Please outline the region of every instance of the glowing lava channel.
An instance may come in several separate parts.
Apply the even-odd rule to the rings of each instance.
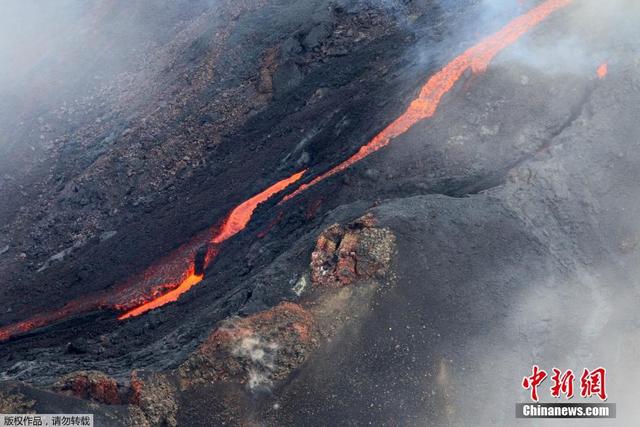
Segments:
[[[477,74],[485,71],[493,58],[502,50],[516,41],[527,32],[545,19],[554,12],[570,4],[574,0],[547,0],[520,17],[516,18],[498,32],[484,39],[457,57],[437,73],[432,76],[421,89],[417,98],[412,101],[406,111],[363,146],[353,155],[341,163],[314,178],[307,183],[300,185],[295,191],[283,198],[282,203],[295,197],[312,186],[329,177],[346,169],[352,165],[389,144],[392,139],[404,133],[418,122],[433,116],[443,96],[450,91],[468,69]]]
[[[219,230],[211,229],[197,235],[190,241],[143,272],[117,287],[114,294],[101,293],[69,302],[62,309],[37,315],[27,320],[0,328],[0,342],[12,336],[65,319],[71,316],[99,309],[113,309],[125,312],[118,319],[125,319],[136,316],[174,301],[202,280],[202,276],[195,273],[194,255],[203,244],[208,245],[203,268],[207,267],[217,254],[217,246],[245,228],[258,205],[300,179],[305,172],[304,170],[277,183],[236,207],[226,218]],[[385,128],[355,154],[326,172],[299,186],[295,191],[284,197],[280,203],[289,200],[319,182],[345,169],[387,145],[392,139],[404,133],[419,121],[433,116],[443,96],[450,91],[467,69],[475,73],[482,73],[496,55],[554,12],[570,4],[574,0],[546,0],[538,6],[512,21],[500,31],[486,38],[456,58],[429,79],[404,113]]]
[[[257,206],[264,202],[301,178],[306,171],[303,170],[273,185],[239,205],[230,212],[219,229],[215,227],[202,232],[155,264],[116,287],[110,294],[104,292],[70,301],[58,310],[40,314],[23,321],[0,328],[0,341],[4,341],[12,337],[65,319],[75,315],[103,309],[113,309],[126,312],[117,317],[121,320],[136,316],[174,301],[202,280],[203,276],[195,273],[194,257],[200,247],[208,245],[204,261],[203,270],[210,264],[218,253],[218,245],[244,229],[249,222]]]
[[[214,245],[218,245],[244,229],[249,222],[257,206],[267,200],[273,195],[285,189],[286,187],[300,179],[306,170],[304,170],[278,182],[262,192],[244,202],[233,209],[224,222],[221,230],[211,238],[210,243]],[[117,318],[121,320],[140,315],[148,311],[162,306],[168,303],[177,301],[180,296],[202,281],[204,274],[196,275],[194,263],[192,262],[189,269],[186,273],[184,278],[176,288],[136,307],[124,313]],[[208,251],[205,260],[203,268],[206,269],[215,256],[215,252]]]

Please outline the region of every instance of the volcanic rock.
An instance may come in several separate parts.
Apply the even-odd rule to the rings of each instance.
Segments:
[[[178,410],[178,404],[176,400],[176,388],[170,381],[165,374],[150,373],[141,379],[135,371],[132,375],[131,384],[132,393],[130,400],[132,404],[129,408],[133,426],[165,426],[172,427],[177,425],[176,414]]]
[[[273,88],[276,93],[284,93],[294,88],[299,85],[303,78],[303,75],[294,61],[288,60],[278,67],[273,76]]]
[[[248,385],[250,389],[271,385],[274,380],[281,379],[304,361],[307,355],[317,344],[318,335],[312,315],[298,304],[283,302],[275,307],[245,318],[231,318],[218,327],[200,347],[177,371],[185,386],[210,381],[225,381],[234,380]]]
[[[332,25],[326,22],[321,22],[313,27],[305,37],[302,41],[302,46],[307,50],[311,50],[319,45],[326,39],[331,35],[333,29]]]
[[[299,41],[296,37],[289,37],[283,42],[282,47],[282,53],[284,57],[290,57],[300,53],[303,50]]]
[[[56,391],[68,394],[78,398],[92,400],[99,403],[108,404],[121,404],[122,400],[116,380],[99,371],[79,371],[66,375],[55,384],[52,388]]]
[[[357,280],[385,274],[390,262],[395,238],[388,229],[374,227],[375,219],[370,213],[344,227],[335,224],[326,229],[319,237],[311,257],[311,279],[313,284],[318,286],[333,287],[347,286]]]
[[[273,75],[278,65],[276,60],[278,52],[278,48],[274,48],[268,50],[264,56],[261,66],[259,70],[258,79],[258,92],[264,94],[271,94],[273,91]]]
[[[0,390],[0,413],[28,413],[32,411],[35,401],[28,398],[14,388],[15,387],[8,386]]]
[[[80,354],[87,353],[88,349],[88,344],[86,340],[82,338],[77,338],[68,343],[67,347],[66,348],[67,353],[71,353]]]
[[[108,421],[99,425],[305,425],[335,423],[354,425],[468,425],[512,425],[513,412],[493,403],[510,400],[533,356],[568,367],[602,366],[634,376],[638,249],[638,149],[637,145],[638,63],[628,46],[637,30],[631,13],[627,30],[599,18],[597,27],[578,20],[582,2],[575,2],[501,54],[484,72],[437,73],[501,22],[486,22],[480,1],[343,1],[331,12],[335,1],[293,2],[259,0],[179,0],[162,4],[148,0],[137,2],[108,2],[91,20],[87,37],[107,34],[108,43],[88,44],[87,68],[76,74],[47,68],[76,59],[55,50],[25,74],[28,91],[8,90],[0,119],[5,144],[0,144],[0,169],[13,177],[0,182],[2,245],[12,246],[0,259],[1,328],[78,300],[97,311],[64,317],[38,330],[24,327],[1,343],[0,378],[22,381],[21,389],[0,395],[1,411],[33,411],[126,413],[132,422]],[[129,278],[151,267],[172,276],[174,264],[163,258],[266,187],[305,167],[306,191],[279,203],[292,188],[258,206],[244,229],[224,244],[199,285],[153,312],[120,321],[111,309],[148,298],[148,286],[130,286]],[[323,173],[345,161],[407,110],[427,80],[439,76],[451,84],[432,116],[397,134],[375,154],[316,182]],[[145,19],[132,19],[135,35],[108,31],[134,12]],[[633,398],[611,380],[611,396],[628,409]],[[594,67],[607,55],[612,66],[607,78],[597,79]],[[57,394],[49,390],[64,372],[94,368],[59,381]],[[134,64],[110,54],[123,43]],[[54,99],[56,81],[71,89]],[[40,75],[47,77],[41,87],[30,80]],[[158,280],[162,292],[176,284]],[[120,381],[136,369],[128,386]],[[351,223],[370,209],[375,214]],[[25,102],[12,109],[12,97]]]

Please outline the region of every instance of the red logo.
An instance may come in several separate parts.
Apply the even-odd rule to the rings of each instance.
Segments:
[[[585,398],[596,396],[603,401],[607,400],[606,387],[606,369],[601,367],[592,370],[584,369],[580,378],[580,395]],[[552,371],[550,392],[552,397],[559,398],[563,396],[567,399],[571,399],[574,395],[574,384],[575,376],[573,370],[569,369],[563,372],[559,369],[554,367]],[[544,382],[548,375],[546,371],[542,369],[537,365],[533,365],[532,370],[532,375],[522,378],[522,387],[530,392],[531,400],[536,402],[539,400],[538,387]]]
[[[570,369],[563,373],[558,369],[554,367],[553,370],[553,374],[551,378],[553,384],[550,390],[553,397],[560,398],[563,393],[567,399],[571,399],[574,394],[574,389],[573,384],[575,377],[572,370]]]
[[[594,395],[598,396],[604,402],[607,398],[605,386],[605,380],[606,372],[605,368],[600,367],[591,371],[585,368],[580,379],[581,389],[581,397],[591,397]]]
[[[532,371],[532,375],[529,377],[523,377],[522,384],[523,388],[527,389],[531,389],[531,400],[538,402],[538,396],[537,387],[547,378],[547,373],[543,370],[539,369],[538,365],[533,365]]]

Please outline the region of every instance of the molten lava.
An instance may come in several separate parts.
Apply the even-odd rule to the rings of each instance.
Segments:
[[[115,287],[110,294],[101,293],[71,301],[58,310],[40,314],[21,322],[0,328],[0,341],[4,341],[13,336],[63,320],[72,316],[101,309],[113,309],[125,312],[117,318],[122,319],[136,316],[174,301],[202,280],[203,275],[195,274],[194,258],[199,249],[206,245],[207,249],[202,269],[206,269],[218,253],[218,245],[243,230],[249,222],[257,206],[300,179],[306,171],[304,170],[280,181],[234,208],[219,228],[215,226],[198,234],[192,239],[139,274]]]
[[[197,275],[191,271],[187,276],[176,288],[164,294],[159,296],[152,300],[124,313],[117,318],[120,320],[126,319],[130,317],[134,317],[144,313],[147,311],[160,307],[168,303],[177,301],[178,298],[184,293],[203,280],[203,274]]]
[[[484,39],[457,57],[437,73],[430,78],[422,88],[417,98],[412,101],[406,111],[349,158],[304,184],[283,199],[281,203],[291,199],[321,181],[347,168],[371,154],[386,146],[394,138],[404,133],[415,124],[420,121],[433,116],[443,96],[452,89],[456,83],[468,69],[475,73],[484,72],[493,58],[502,50],[516,41],[523,35],[554,12],[570,4],[574,0],[548,0],[527,13],[515,19],[498,32]]]
[[[199,266],[199,271],[204,271],[217,254],[219,245],[245,228],[258,205],[301,179],[305,169],[275,184],[234,208],[226,218],[219,229],[214,227],[198,234],[191,240],[144,271],[118,286],[108,294],[104,292],[88,297],[71,301],[59,310],[37,315],[27,320],[0,328],[0,342],[12,336],[59,321],[72,316],[100,309],[113,309],[124,312],[118,319],[125,319],[136,316],[174,301],[202,280],[204,274],[196,274],[195,258],[199,250],[206,248],[203,265]],[[404,133],[419,121],[433,116],[443,96],[448,93],[467,70],[477,73],[483,72],[496,55],[554,12],[570,4],[574,0],[547,0],[527,13],[515,19],[497,33],[488,37],[456,58],[428,80],[421,90],[417,98],[411,102],[407,110],[349,158],[308,182],[299,186],[296,190],[282,199],[280,203],[289,200],[319,182],[345,169],[389,144],[391,140]]]
[[[232,211],[225,221],[221,231],[212,239],[212,243],[221,243],[244,229],[250,220],[257,206],[265,201],[275,194],[283,190],[288,186],[299,180],[306,171],[306,169],[297,173],[286,179],[282,180],[268,188],[268,189],[249,199],[238,206]]]
[[[597,75],[599,79],[603,79],[607,76],[608,72],[608,64],[607,62],[603,62],[597,69]]]
[[[234,208],[225,220],[220,231],[214,234],[208,242],[212,245],[218,245],[244,229],[249,222],[257,206],[300,179],[306,170],[304,170],[280,181]],[[168,292],[154,297],[134,308],[127,311],[117,318],[121,320],[136,316],[169,303],[174,302],[184,293],[203,280],[203,275],[195,275],[195,267],[191,256],[188,268],[181,274],[182,278],[178,285]],[[205,258],[203,269],[207,268],[218,252],[214,249],[209,249]],[[199,247],[191,245],[194,256]]]

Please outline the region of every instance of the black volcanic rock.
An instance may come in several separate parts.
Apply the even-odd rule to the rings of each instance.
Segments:
[[[89,346],[86,340],[82,338],[78,338],[68,343],[66,347],[66,351],[69,353],[79,354],[83,354],[88,352],[88,346]]]
[[[333,25],[329,23],[325,22],[321,22],[314,26],[305,36],[302,40],[302,46],[308,51],[312,50],[317,47],[328,38],[331,34],[333,30]]]
[[[281,94],[291,90],[301,83],[303,76],[297,64],[292,60],[288,60],[277,68],[273,76],[273,85],[276,93]]]

